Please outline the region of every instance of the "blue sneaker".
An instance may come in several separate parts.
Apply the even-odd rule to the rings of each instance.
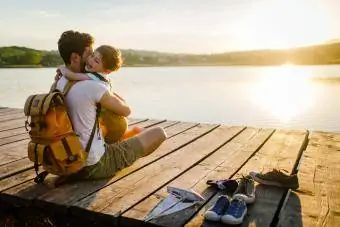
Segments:
[[[243,219],[247,212],[247,206],[244,200],[239,198],[233,198],[225,214],[221,217],[221,221],[226,224],[230,224],[234,225],[241,224],[243,221]]]
[[[224,195],[222,195],[217,199],[216,203],[205,212],[205,219],[212,221],[220,221],[221,218],[228,208],[230,203],[229,197]]]

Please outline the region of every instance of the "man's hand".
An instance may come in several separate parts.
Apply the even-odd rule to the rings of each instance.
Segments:
[[[118,97],[107,91],[102,97],[100,101],[100,103],[102,107],[111,111],[117,115],[126,117],[130,115],[131,111],[129,107],[125,102],[121,101]]]
[[[124,102],[126,101],[122,98],[122,97],[117,94],[118,93],[113,92],[113,96],[114,95],[119,99]]]

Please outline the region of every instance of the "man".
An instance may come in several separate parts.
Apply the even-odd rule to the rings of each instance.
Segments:
[[[149,154],[158,148],[167,137],[163,129],[159,127],[144,130],[141,134],[121,142],[113,144],[106,144],[102,135],[99,129],[93,138],[86,165],[76,176],[82,179],[99,179],[112,177],[117,171],[130,165],[136,160],[141,157]],[[109,92],[108,88],[98,81],[92,80],[77,81],[66,95],[66,101],[70,110],[70,116],[75,130],[79,135],[84,149],[89,139],[95,122],[96,110],[96,104],[100,103],[102,107],[111,111],[118,115],[126,116],[130,115],[130,107],[120,98]],[[93,37],[88,34],[70,30],[63,33],[58,42],[58,50],[67,68],[74,72],[84,72],[86,59],[92,53]],[[63,91],[68,81],[65,77],[61,77],[56,84],[57,89]]]

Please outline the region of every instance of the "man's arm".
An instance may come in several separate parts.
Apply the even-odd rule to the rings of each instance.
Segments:
[[[122,101],[125,102],[125,101],[122,97],[117,94],[118,93],[113,92],[114,97],[115,96]]]
[[[102,107],[111,111],[117,115],[126,117],[130,115],[131,111],[128,105],[126,105],[126,103],[116,96],[107,91],[104,94],[100,100],[100,103]]]

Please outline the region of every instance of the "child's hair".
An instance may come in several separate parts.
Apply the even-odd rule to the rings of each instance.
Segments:
[[[101,54],[104,67],[106,69],[113,71],[118,71],[120,68],[122,64],[122,56],[120,50],[114,47],[107,45],[101,45],[95,50],[97,51]]]

